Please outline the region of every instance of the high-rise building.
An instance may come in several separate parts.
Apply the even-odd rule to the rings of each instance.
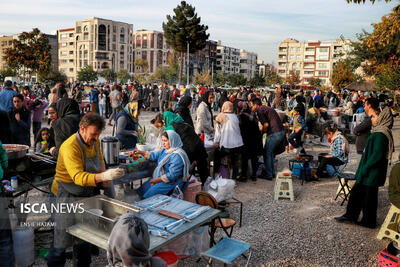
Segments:
[[[329,42],[314,41],[300,42],[294,39],[287,39],[279,44],[278,51],[278,74],[284,78],[288,77],[292,71],[297,72],[303,85],[307,85],[310,78],[317,78],[321,79],[323,85],[331,86],[330,80],[335,63],[340,59],[345,58],[350,50],[350,39],[339,39],[335,41]]]
[[[221,45],[221,41],[218,41],[216,57],[216,72],[219,73],[219,72],[227,74],[235,74],[239,73],[240,69],[240,49],[239,49]]]
[[[63,72],[67,75],[69,81],[77,80],[77,74],[80,69],[88,65],[92,65],[95,71],[101,72],[106,69],[111,69],[116,72],[124,69],[133,75],[133,43],[132,39],[133,29],[133,25],[126,23],[99,18],[94,17],[75,22],[75,28],[60,29],[58,32],[59,54],[59,70]]]
[[[190,55],[190,75],[194,75],[197,72],[207,71],[207,70],[211,72],[216,73],[215,66],[216,68],[216,60],[217,42],[212,40],[207,40],[206,42],[206,46],[201,50],[200,50],[195,53]]]
[[[148,62],[148,73],[153,74],[159,66],[168,66],[167,58],[169,54],[173,53],[173,50],[166,44],[165,39],[162,32],[157,31],[153,30],[139,30],[133,33],[133,60],[140,58]],[[140,66],[134,66],[134,74],[142,74],[143,72]]]
[[[257,54],[252,52],[248,52],[248,51],[241,49],[240,52],[240,74],[242,74],[248,80],[254,77],[257,72]]]

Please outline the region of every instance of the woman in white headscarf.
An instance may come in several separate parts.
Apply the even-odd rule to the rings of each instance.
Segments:
[[[181,188],[184,182],[186,182],[189,176],[189,172],[190,162],[186,153],[182,148],[183,144],[179,136],[175,131],[167,130],[162,134],[163,150],[155,152],[150,152],[136,151],[137,153],[142,155],[147,159],[151,161],[156,161],[158,164],[155,170],[154,170],[152,178],[145,182],[137,191],[139,195],[142,199],[150,197],[157,194],[167,194],[177,186]]]

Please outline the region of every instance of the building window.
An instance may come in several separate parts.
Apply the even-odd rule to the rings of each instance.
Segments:
[[[69,51],[69,54],[72,55],[73,55],[74,52],[73,51]]]
[[[325,71],[319,71],[318,74],[318,76],[327,76],[327,72]]]
[[[112,45],[112,50],[116,50],[116,44],[114,42]]]
[[[62,59],[61,62],[61,64],[66,64],[67,62],[67,60],[66,59]]]
[[[296,69],[297,67],[297,63],[293,63],[292,66],[293,69]]]
[[[66,47],[67,45],[66,41],[65,43],[64,41],[61,45],[62,47]]]
[[[120,30],[120,34],[124,34],[125,32],[125,31],[124,27],[121,27]]]
[[[294,52],[294,48],[292,46],[290,49],[290,52]]]
[[[318,63],[318,68],[325,68],[326,69],[328,67],[327,64],[328,63]]]
[[[300,54],[299,56],[298,54],[296,57],[297,60],[300,60],[301,58]]]
[[[321,53],[325,53],[328,52],[328,48],[319,48],[319,50]]]
[[[61,39],[67,38],[67,34],[61,34],[60,36],[60,40]],[[4,42],[3,41],[3,43],[4,43]]]
[[[116,35],[114,33],[113,38],[113,42],[116,42]]]
[[[83,29],[84,32],[88,32],[88,26],[86,24]]]
[[[84,34],[84,38],[82,39],[87,40],[89,39],[89,35],[86,31]]]
[[[69,59],[69,62],[72,63],[74,62],[74,59]]]
[[[283,70],[279,70],[280,75],[281,74],[283,74],[287,71]]]
[[[113,25],[113,33],[116,33],[116,29],[117,29],[116,25]]]
[[[300,46],[299,49],[298,47],[296,51],[298,52],[302,51],[301,50]]]
[[[69,36],[71,39],[73,37],[73,33],[70,33]]]
[[[290,55],[290,59],[294,59],[294,55]]]
[[[88,57],[88,52],[86,49],[84,52],[84,58],[87,59]]]
[[[69,72],[73,72],[75,70],[73,68],[69,68]]]
[[[60,54],[62,56],[66,56],[67,55],[67,51],[61,51]]]
[[[77,26],[76,31],[77,33],[81,33],[81,26]]]
[[[69,45],[72,46],[73,46],[74,43],[73,42],[69,42]]]

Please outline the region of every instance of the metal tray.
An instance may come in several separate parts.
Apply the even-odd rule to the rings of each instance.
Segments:
[[[76,223],[80,223],[90,228],[102,231],[108,233],[110,233],[121,215],[131,212],[139,212],[140,208],[114,199],[103,196],[96,196],[77,201],[83,204],[84,213],[75,213],[75,217]],[[92,209],[98,209],[103,211],[103,215],[99,215],[92,211]]]

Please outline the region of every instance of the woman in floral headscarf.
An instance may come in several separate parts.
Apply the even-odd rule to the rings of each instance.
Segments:
[[[119,140],[121,144],[121,148],[126,149],[134,149],[138,140],[137,135],[138,137],[138,119],[139,113],[137,97],[131,97],[132,102],[129,102],[120,113],[116,116],[115,120],[116,122],[115,126],[116,128],[115,135]]]
[[[136,151],[136,153],[143,155],[148,160],[157,162],[157,166],[153,173],[152,178],[146,181],[137,191],[141,198],[148,198],[157,194],[161,194],[166,195],[177,186],[181,188],[188,178],[189,174],[190,163],[187,155],[182,148],[183,144],[178,134],[175,131],[167,130],[163,133],[162,138],[164,149],[156,152],[150,152]]]

